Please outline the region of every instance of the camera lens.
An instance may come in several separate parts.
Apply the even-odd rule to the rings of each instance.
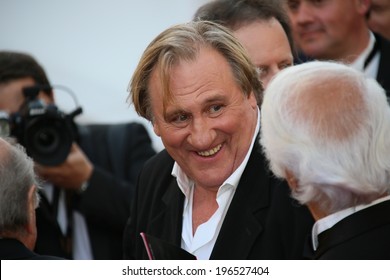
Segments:
[[[76,139],[78,133],[76,125],[72,119],[83,111],[80,107],[68,115],[62,112],[53,104],[46,104],[35,96],[26,96],[26,100],[21,107],[20,111],[11,115],[9,121],[10,134],[17,139],[18,142],[25,147],[28,155],[41,165],[52,166],[58,165],[64,162],[68,156],[70,152],[72,144]],[[0,132],[3,130],[0,125]]]
[[[33,141],[33,145],[36,149],[38,153],[39,152],[44,154],[51,153],[57,149],[60,141],[59,136],[60,138],[59,131],[57,131],[51,127],[42,127],[32,136],[34,137]]]
[[[66,120],[59,117],[50,117],[46,115],[43,117],[37,117],[30,120],[26,126],[24,137],[24,143],[27,153],[37,162],[43,165],[52,166],[57,165],[65,161],[70,151],[73,140],[73,133],[71,128]]]

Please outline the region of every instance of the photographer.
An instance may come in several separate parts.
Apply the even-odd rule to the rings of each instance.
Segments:
[[[145,161],[155,153],[152,147],[148,133],[142,125],[134,123],[111,125],[90,125],[86,126],[74,125],[73,116],[63,116],[61,111],[52,109],[59,123],[49,128],[44,126],[49,117],[49,109],[54,106],[54,94],[44,70],[32,57],[27,54],[1,51],[0,56],[0,110],[5,111],[10,117],[11,134],[23,145],[36,162],[36,172],[47,182],[41,192],[42,200],[41,205],[37,210],[37,222],[38,236],[35,251],[41,254],[47,254],[74,259],[122,259],[122,234],[129,212],[135,181]],[[44,144],[53,139],[40,139],[39,130],[50,131],[52,137],[59,139],[46,150]],[[44,154],[52,148],[67,152],[63,160],[56,154],[53,159],[50,153]],[[33,108],[40,104],[39,111],[45,111],[44,115],[39,117],[41,122],[36,121]]]

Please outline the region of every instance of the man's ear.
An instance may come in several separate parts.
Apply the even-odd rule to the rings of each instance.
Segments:
[[[158,126],[157,124],[156,126],[156,122],[153,122],[153,129],[156,135],[160,137],[161,135],[160,134],[160,130]]]
[[[291,190],[294,190],[298,188],[298,181],[297,179],[290,170],[287,169],[285,172],[286,176],[285,175],[286,179],[286,180]]]
[[[372,0],[356,0],[356,7],[359,14],[366,15],[368,12],[370,8]]]
[[[35,232],[36,226],[35,210],[36,206],[36,187],[34,184],[30,189],[28,193],[28,201],[27,199],[28,206],[28,222],[26,226],[26,231],[30,234]]]
[[[258,101],[256,97],[254,92],[252,92],[249,96],[251,106],[253,106],[251,107],[257,111],[257,109],[259,105],[258,106]]]
[[[36,217],[35,210],[37,201],[35,200],[37,199],[36,194],[36,188],[37,188],[34,184],[30,189],[28,193],[28,221],[26,225],[25,224],[25,229],[26,233],[23,238],[23,242],[28,249],[33,250],[35,246],[37,235],[36,221]]]

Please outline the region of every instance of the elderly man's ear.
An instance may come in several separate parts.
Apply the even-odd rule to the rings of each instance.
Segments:
[[[372,0],[356,0],[356,7],[358,12],[363,15],[367,14],[370,8]]]
[[[285,177],[288,184],[291,190],[293,190],[297,189],[298,185],[298,181],[297,179],[290,170],[286,169],[285,172],[286,176]]]
[[[26,235],[25,242],[24,242],[26,247],[27,247],[31,250],[33,250],[35,246],[37,234],[36,223],[36,212],[35,214],[37,200],[36,202],[36,188],[37,188],[34,184],[30,189],[28,193],[28,221],[25,227]]]

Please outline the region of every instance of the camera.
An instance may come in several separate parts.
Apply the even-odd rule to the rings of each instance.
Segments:
[[[8,115],[3,112],[0,115],[0,132],[16,138],[19,143],[25,147],[28,155],[34,159],[37,163],[48,166],[54,166],[63,163],[70,152],[71,146],[77,137],[77,130],[74,121],[74,117],[82,112],[80,106],[70,114],[66,114],[58,109],[54,104],[46,104],[41,100],[36,98],[41,90],[51,90],[50,86],[35,86],[24,88],[23,92],[25,100],[18,112]]]

